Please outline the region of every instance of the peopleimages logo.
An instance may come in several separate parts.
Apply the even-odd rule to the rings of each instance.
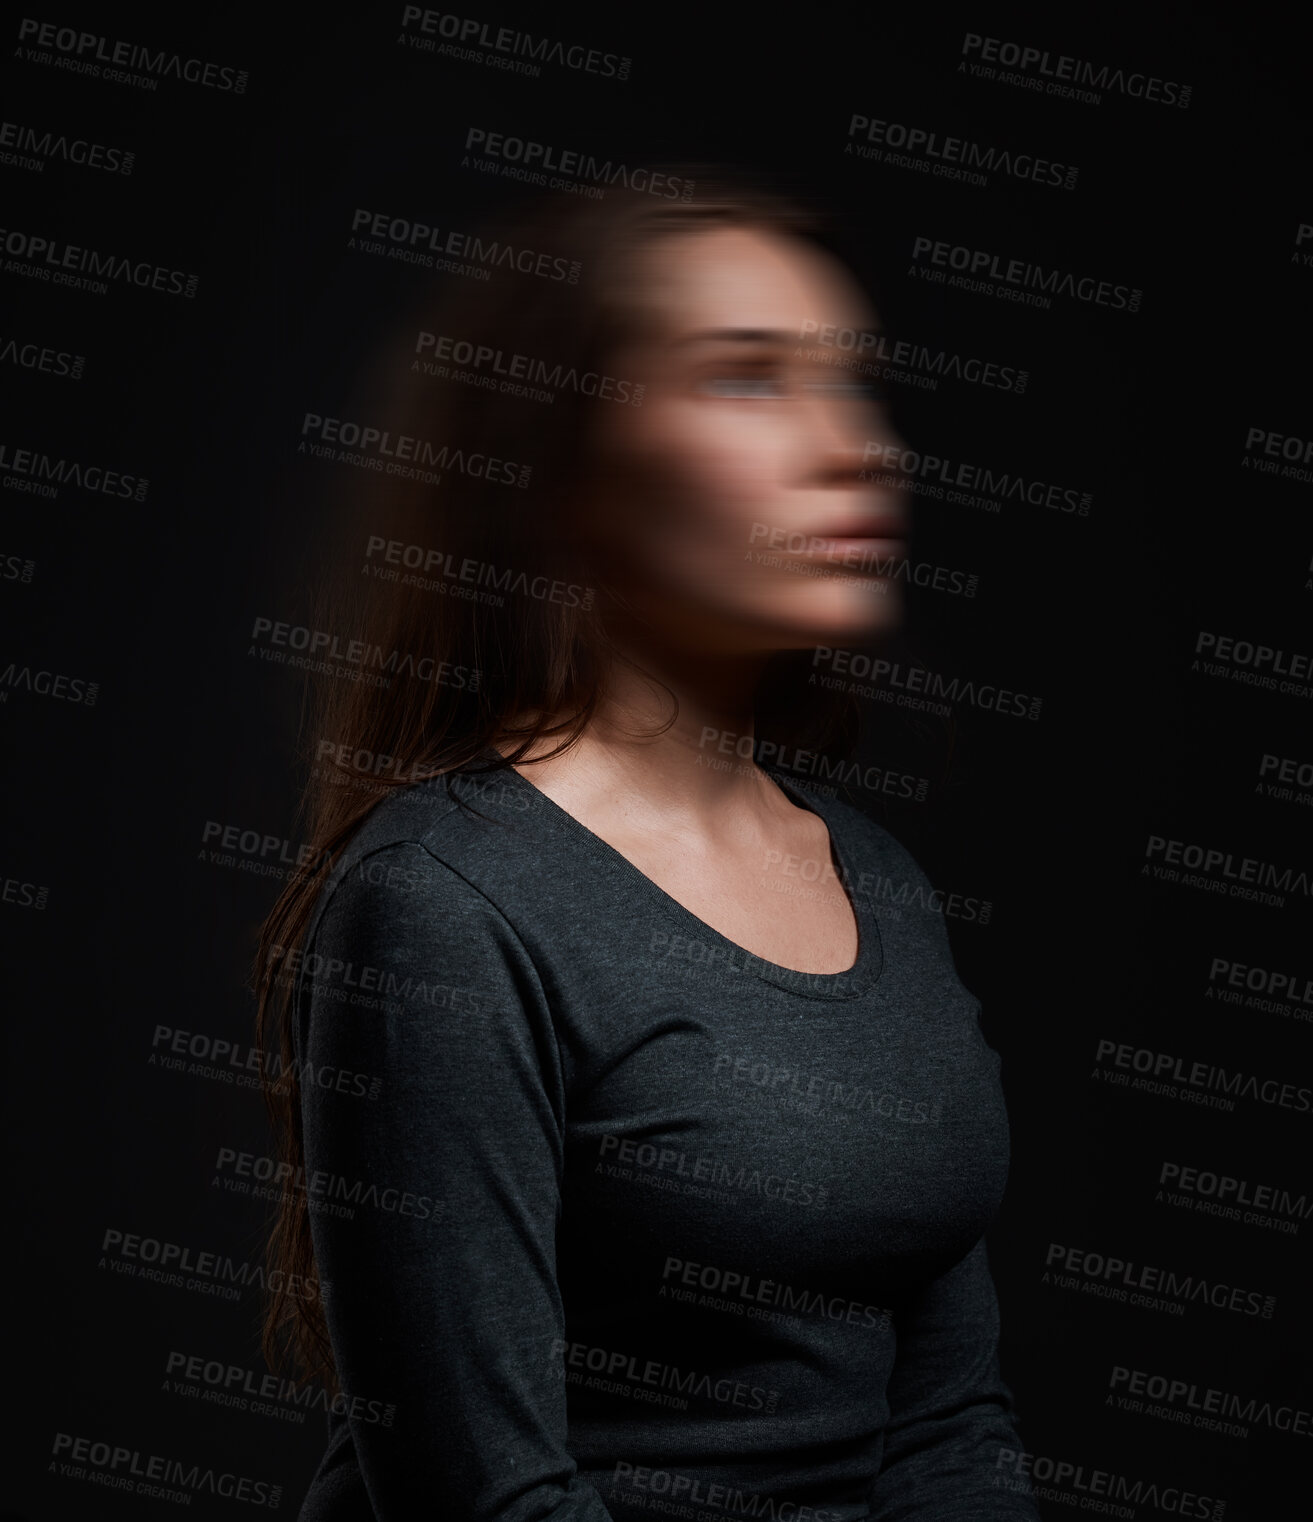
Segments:
[[[84,355],[54,348],[48,345],[23,341],[10,337],[0,337],[0,363],[76,380],[82,379],[85,373],[86,359]]]
[[[247,1088],[263,1087],[265,1083],[275,1084],[287,1073],[292,1073],[303,1090],[314,1087],[375,1100],[382,1086],[382,1079],[323,1064],[316,1068],[312,1061],[291,1055],[285,1062],[280,1051],[245,1046],[231,1039],[160,1024],[155,1027],[147,1064],[172,1072],[181,1072]]]
[[[1305,1190],[1297,1194],[1278,1185],[1256,1183],[1230,1175],[1170,1161],[1163,1161],[1158,1177],[1159,1195],[1169,1193],[1169,1204],[1185,1198],[1196,1213],[1218,1215],[1247,1224],[1273,1226],[1290,1234],[1298,1233],[1300,1222],[1313,1218],[1313,1198]]]
[[[145,499],[149,486],[149,478],[123,474],[100,465],[51,456],[40,450],[13,446],[0,440],[0,472],[5,472],[3,483],[7,489],[27,491],[46,498],[56,498],[59,485],[67,484],[91,492],[139,502]]]
[[[551,1341],[552,1368],[557,1377],[604,1395],[631,1395],[679,1410],[689,1410],[691,1397],[752,1410],[776,1411],[780,1392],[774,1388],[758,1386],[655,1359],[640,1360],[631,1352],[555,1337]]]
[[[433,361],[414,359],[411,369],[440,376],[461,375],[438,361],[449,361],[456,366],[468,366],[476,375],[476,383],[514,394],[530,394],[533,387],[544,388],[550,401],[555,390],[571,390],[582,395],[634,405],[641,404],[645,385],[594,371],[581,372],[575,367],[518,353],[508,353],[493,346],[421,331],[416,336],[415,355],[432,353]],[[508,385],[515,381],[525,381],[527,386]],[[500,386],[494,377],[503,378]]]
[[[325,1386],[229,1363],[223,1360],[171,1349],[165,1362],[165,1390],[172,1384],[174,1394],[195,1394],[208,1403],[259,1414],[280,1414],[274,1405],[293,1408],[292,1414],[303,1422],[306,1410],[335,1414],[390,1427],[395,1415],[396,1405],[359,1396],[348,1397],[343,1390],[331,1395]]]
[[[280,1269],[269,1269],[262,1263],[242,1261],[210,1250],[195,1250],[191,1246],[110,1228],[106,1228],[100,1246],[99,1266],[124,1277],[207,1293],[229,1301],[239,1301],[242,1289],[254,1286],[263,1294],[282,1291],[301,1299],[317,1299],[321,1293],[317,1279],[289,1274]]]
[[[1313,655],[1298,651],[1292,652],[1266,643],[1200,629],[1197,635],[1190,669],[1274,691],[1305,698],[1313,697]]]
[[[90,707],[95,705],[100,692],[100,683],[72,677],[46,669],[38,669],[34,672],[31,666],[11,662],[0,669],[0,702],[7,702],[11,691],[26,691]]]
[[[377,1179],[350,1178],[319,1169],[308,1173],[302,1166],[295,1167],[281,1160],[220,1145],[216,1155],[212,1187],[229,1188],[228,1192],[280,1200],[285,1194],[302,1197],[309,1208],[332,1213],[331,1204],[344,1204],[349,1218],[355,1206],[368,1205],[380,1210],[422,1220],[437,1220],[447,1210],[443,1201],[392,1186],[381,1186]]]
[[[1313,440],[1251,425],[1246,431],[1245,454],[1240,461],[1241,467],[1306,482],[1313,481]]]
[[[929,778],[861,762],[855,759],[837,758],[798,747],[710,726],[703,726],[699,740],[700,752],[713,749],[718,756],[733,756],[746,763],[756,762],[775,767],[790,774],[790,780],[798,782],[800,773],[828,785],[836,784],[859,787],[875,792],[924,801],[930,786]],[[767,853],[777,858],[780,852]]]
[[[1313,879],[1306,870],[1236,854],[1221,848],[1150,834],[1146,840],[1145,861],[1140,874],[1270,906],[1283,907],[1287,893],[1313,897]]]
[[[1142,301],[1142,290],[1091,276],[1046,266],[917,234],[912,247],[913,269],[922,279],[972,291],[1003,295],[1027,304],[1049,307],[1051,295],[1067,296],[1085,303],[1137,313]]]
[[[904,167],[920,167],[923,162],[936,176],[962,180],[984,186],[991,171],[1020,179],[1070,190],[1075,188],[1079,172],[1077,167],[1049,161],[1039,156],[979,144],[962,137],[855,113],[850,118],[845,152]],[[867,146],[851,141],[861,134]]]
[[[451,552],[371,535],[365,548],[365,565],[377,579],[472,600],[488,601],[495,606],[505,606],[505,592],[569,606],[592,607],[597,589],[540,574],[531,578],[527,572],[466,556],[458,561]],[[479,589],[494,588],[480,598]],[[403,576],[399,567],[410,567]]]
[[[1098,1512],[1134,1517],[1134,1505],[1146,1504],[1173,1516],[1205,1522],[1220,1522],[1225,1513],[1226,1501],[1204,1496],[1183,1487],[1136,1478],[1066,1460],[1007,1449],[999,1449],[995,1470],[1010,1469],[1014,1479],[997,1472],[994,1479],[1004,1488],[1021,1489],[1041,1499],[1054,1500]],[[1090,1497],[1107,1497],[1107,1502],[1092,1501]]]
[[[944,1103],[942,1096],[920,1099],[872,1089],[859,1072],[846,1079],[808,1071],[752,1054],[721,1052],[713,1060],[713,1081],[718,1089],[729,1089],[739,1083],[767,1093],[772,1100],[798,1102],[789,1106],[813,1112],[816,1106],[833,1105],[848,1113],[861,1113],[867,1118],[880,1117],[910,1124],[940,1124]]]
[[[486,279],[495,267],[550,280],[578,283],[580,262],[473,234],[364,207],[355,207],[347,247],[370,254],[379,254],[428,267],[461,272],[464,267],[449,263],[442,255],[473,261],[469,267]]]
[[[999,471],[969,462],[956,463],[942,457],[868,438],[864,445],[861,479],[874,479],[877,471],[896,471],[927,487],[929,493],[953,502],[971,503],[968,493],[974,492],[994,507],[1006,501],[1022,501],[1080,517],[1088,516],[1094,493],[1031,478],[1009,471]],[[965,488],[966,492],[949,491],[946,496],[940,487]]]
[[[1278,1431],[1304,1436],[1313,1435],[1313,1412],[1272,1401],[1204,1385],[1184,1379],[1114,1364],[1110,1372],[1109,1389],[1126,1393],[1105,1396],[1105,1405],[1157,1415],[1208,1430],[1222,1431],[1228,1435],[1248,1436],[1248,1428],[1237,1423],[1254,1423]],[[1144,1398],[1161,1405],[1146,1405]]]
[[[480,670],[437,660],[432,655],[389,650],[364,640],[344,637],[338,633],[256,616],[250,637],[254,642],[247,653],[288,666],[344,676],[354,680],[369,680],[374,686],[386,686],[395,676],[477,690]]]
[[[816,1506],[813,1502],[793,1500],[773,1487],[770,1494],[743,1490],[718,1481],[709,1482],[701,1476],[618,1460],[614,1462],[606,1493],[608,1501],[618,1495],[638,1509],[680,1517],[708,1518],[717,1514],[730,1518],[759,1518],[779,1522],[844,1522],[850,1513],[847,1505],[841,1510]]]
[[[1271,1320],[1276,1302],[1275,1295],[1164,1268],[1052,1241],[1047,1248],[1042,1282],[1069,1289],[1089,1290],[1135,1305],[1182,1315],[1188,1303],[1206,1303],[1214,1308]]]
[[[533,467],[452,446],[366,424],[306,412],[303,419],[298,452],[437,485],[442,471],[450,471],[504,485],[527,488]]]
[[[1001,687],[994,683],[982,683],[896,662],[864,652],[818,646],[813,651],[809,683],[832,689],[843,686],[845,677],[850,676],[865,686],[851,685],[848,689],[870,695],[886,692],[908,700],[906,706],[921,707],[939,699],[945,707],[953,703],[966,704],[1003,715],[1039,720],[1043,699]],[[829,666],[835,676],[819,676],[817,666]],[[919,699],[912,694],[929,693],[929,698]]]
[[[48,159],[127,176],[132,173],[135,157],[133,151],[50,130],[13,122],[0,122],[0,160],[43,173]]]
[[[1184,109],[1189,106],[1193,87],[1150,74],[1061,54],[1052,54],[1046,49],[966,31],[960,53],[972,63],[959,62],[958,72],[1039,89],[1047,93],[1099,105],[1101,90]],[[994,64],[1018,71],[1014,76],[1000,71]]]
[[[1208,985],[1203,996],[1271,1013],[1288,1013],[1290,1003],[1305,1006],[1294,1011],[1295,1019],[1313,1020],[1313,979],[1300,973],[1273,970],[1234,961],[1216,956],[1211,962]],[[1224,980],[1228,988],[1215,987],[1219,979]]]
[[[17,55],[29,61],[50,62],[75,72],[104,78],[112,82],[143,83],[157,89],[159,78],[171,78],[225,92],[244,94],[249,78],[248,71],[180,55],[165,49],[154,49],[136,42],[113,40],[104,35],[25,17],[18,24],[19,49]],[[33,55],[37,47],[52,50],[48,56]],[[125,70],[141,71],[136,77]]]
[[[465,153],[475,152],[518,167],[523,178],[545,186],[549,183],[541,171],[554,172],[569,179],[551,181],[551,188],[568,188],[569,181],[592,181],[612,185],[619,183],[633,190],[670,199],[690,200],[695,181],[609,159],[601,160],[581,150],[565,149],[531,139],[470,127],[465,138]]]
[[[57,1431],[50,1451],[54,1458],[51,1465],[62,1478],[83,1480],[106,1488],[146,1495],[190,1506],[194,1494],[205,1493],[272,1509],[279,1507],[283,1487],[188,1461]]]
[[[197,275],[113,253],[105,253],[15,229],[0,229],[0,251],[7,255],[3,272],[27,277],[50,280],[54,284],[105,294],[109,288],[107,281],[114,281],[188,298],[195,297],[199,282]]]
[[[1234,1101],[1221,1095],[1244,1097],[1304,1114],[1313,1113],[1313,1089],[1273,1078],[1263,1078],[1200,1060],[1191,1061],[1173,1053],[1161,1052],[1099,1037],[1096,1048],[1094,1076],[1105,1076],[1104,1064],[1110,1064],[1106,1076],[1119,1080],[1124,1086],[1154,1093],[1166,1093],[1210,1107],[1234,1110]],[[1138,1075],[1132,1080],[1111,1069]]]
[[[497,67],[538,77],[541,73],[540,63],[548,63],[586,73],[623,80],[629,76],[632,59],[596,49],[529,34],[508,26],[493,27],[488,22],[416,5],[402,7],[402,41],[413,48],[482,61]],[[441,48],[432,40],[435,36],[447,40]],[[489,54],[480,53],[480,49],[494,50]],[[521,55],[519,59],[499,54]]]
[[[750,1273],[670,1256],[665,1258],[659,1295],[754,1317],[782,1318],[813,1317],[884,1330],[892,1329],[894,1310],[833,1295],[828,1298],[819,1291],[800,1288],[783,1281],[756,1278]]]
[[[940,379],[946,377],[1023,396],[1031,378],[1028,370],[937,348],[909,339],[892,339],[888,333],[871,329],[857,329],[806,319],[799,328],[799,344],[807,345],[801,356],[812,361],[820,360],[857,373],[930,390],[938,389]]]
[[[792,1174],[784,1176],[710,1153],[694,1154],[678,1148],[662,1146],[606,1132],[600,1136],[597,1170],[610,1177],[648,1183],[656,1177],[684,1179],[686,1193],[701,1193],[697,1185],[707,1186],[708,1192],[717,1191],[722,1202],[735,1197],[725,1193],[731,1189],[805,1206],[825,1207],[831,1191],[827,1185]]]

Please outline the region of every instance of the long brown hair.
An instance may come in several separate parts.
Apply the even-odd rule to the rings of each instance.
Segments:
[[[278,971],[287,951],[301,947],[323,876],[377,802],[393,789],[451,771],[496,771],[519,762],[544,739],[562,735],[552,757],[575,745],[598,708],[606,662],[618,654],[606,635],[605,607],[620,594],[599,583],[571,530],[571,505],[589,464],[589,432],[613,406],[641,405],[628,378],[608,374],[612,357],[643,317],[632,297],[629,256],[659,236],[727,222],[798,234],[829,246],[825,216],[747,177],[701,166],[669,166],[659,191],[609,188],[602,199],[543,194],[521,211],[493,218],[464,254],[472,263],[422,281],[422,296],[376,353],[347,427],[310,421],[305,430],[346,484],[303,635],[310,675],[300,758],[305,778],[298,814],[303,858],[261,927],[252,977],[261,1068],[279,1075],[263,1087],[279,1156],[300,1179],[304,1155],[293,1033],[292,980]],[[321,1380],[337,1394],[337,1374],[321,1301],[290,1288],[317,1280],[305,1192],[286,1191],[269,1226],[263,1352],[270,1367]],[[756,738],[850,757],[859,734],[858,697],[807,683],[812,653],[803,649],[772,655],[756,698]]]

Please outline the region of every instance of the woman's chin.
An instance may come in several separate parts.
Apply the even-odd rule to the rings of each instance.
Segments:
[[[793,597],[777,601],[771,609],[773,620],[781,632],[800,645],[841,645],[870,639],[895,632],[902,625],[904,610],[903,590],[900,584],[881,578],[850,578],[841,583],[823,584],[798,589]]]

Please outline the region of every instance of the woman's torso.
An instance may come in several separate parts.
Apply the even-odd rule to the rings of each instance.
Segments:
[[[923,1282],[963,1257],[997,1212],[1007,1175],[1008,1129],[996,1058],[978,1030],[978,1002],[956,977],[941,916],[924,902],[928,880],[895,837],[848,805],[783,786],[826,821],[858,919],[859,953],[849,972],[806,975],[752,955],[710,927],[514,771],[452,778],[454,793],[491,818],[474,819],[452,803],[444,782],[408,789],[376,808],[340,865],[390,839],[419,839],[498,907],[532,958],[551,1008],[566,1090],[565,1164],[555,1251],[566,1334],[543,1334],[542,1361],[558,1366],[568,1394],[570,1454],[616,1518],[650,1515],[653,1472],[830,1506],[832,1516],[858,1516],[880,1463],[885,1387],[895,1354],[900,1303]],[[351,1487],[350,1429],[335,1417],[319,1484]],[[781,896],[809,891],[805,879],[778,876]],[[302,1517],[349,1515],[310,1505]]]

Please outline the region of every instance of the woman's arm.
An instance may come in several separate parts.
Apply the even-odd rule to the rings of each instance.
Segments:
[[[1023,1446],[1015,1430],[1011,1392],[1000,1376],[997,1352],[999,1325],[997,1299],[982,1237],[960,1261],[908,1297],[895,1316],[897,1349],[887,1397],[890,1408],[881,1471],[869,1497],[877,1522],[1038,1522],[1039,1513],[1025,1492],[1007,1488],[1020,1480],[1015,1458]]]
[[[609,1512],[566,1450],[566,1391],[558,1350],[564,1339],[563,1309],[555,1274],[555,1235],[563,1154],[564,1096],[559,1051],[548,1007],[531,960],[503,916],[479,892],[417,843],[400,842],[370,852],[337,884],[309,948],[306,996],[298,1002],[303,1062],[381,1079],[375,1101],[303,1079],[302,1112],[313,1240],[335,1359],[347,1398],[396,1404],[392,1426],[353,1417],[350,1426],[363,1481],[378,1522],[410,1522],[421,1515],[480,1522],[611,1522]],[[338,1214],[337,1199],[354,1207],[354,1219]]]

